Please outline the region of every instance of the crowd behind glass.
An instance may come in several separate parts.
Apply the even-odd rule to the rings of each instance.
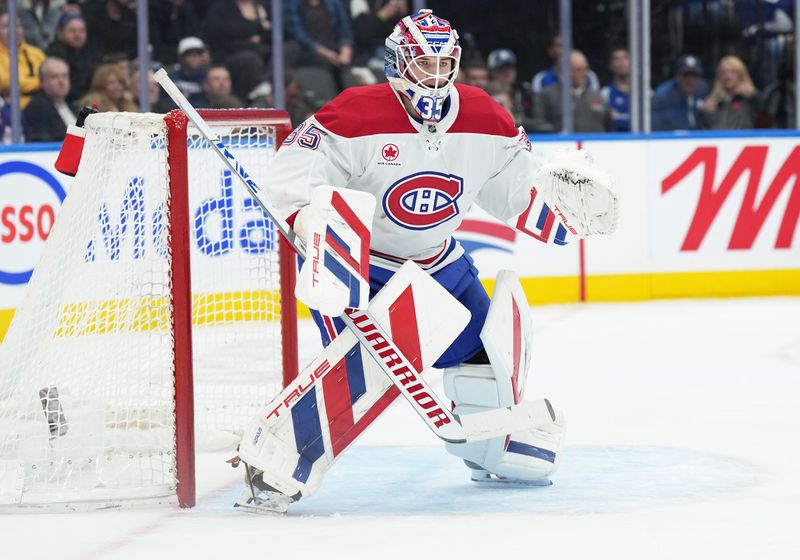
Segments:
[[[654,131],[719,129],[795,128],[794,0],[652,0],[651,5],[651,126]],[[60,142],[81,106],[93,106],[101,111],[138,111],[140,91],[137,60],[136,0],[17,0],[18,67],[24,142]],[[165,66],[184,93],[197,108],[273,107],[270,0],[150,0],[148,16],[152,68]],[[463,49],[459,82],[482,88],[531,133],[549,133],[561,131],[561,37],[552,31],[559,29],[557,0],[530,2],[471,0],[431,0],[425,4],[460,29]],[[283,0],[285,87],[285,105],[295,123],[299,123],[345,87],[383,82],[383,45],[395,22],[413,9],[410,0]],[[573,48],[569,56],[575,132],[624,132],[630,130],[630,61],[625,0],[573,1]],[[3,143],[10,143],[9,16],[4,9],[0,14],[0,121]],[[152,112],[165,112],[174,107],[159,89],[149,72],[147,98]]]

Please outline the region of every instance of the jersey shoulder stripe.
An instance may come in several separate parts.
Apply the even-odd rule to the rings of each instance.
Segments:
[[[348,88],[320,109],[315,115],[317,121],[326,129],[332,133],[347,138],[355,138],[380,134],[413,134],[418,133],[410,122],[405,110],[388,83]]]
[[[507,137],[516,137],[519,133],[510,114],[504,109],[481,88],[460,84],[455,84],[459,94],[459,103],[458,114],[453,124],[448,128],[448,133],[466,133],[483,134]]]

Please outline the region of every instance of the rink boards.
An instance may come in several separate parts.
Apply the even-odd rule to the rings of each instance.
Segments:
[[[457,235],[475,260],[488,286],[499,269],[510,268],[518,272],[531,303],[580,301],[639,300],[652,298],[800,294],[800,252],[797,228],[800,211],[800,136],[795,132],[771,132],[762,134],[708,134],[688,136],[654,135],[646,138],[636,135],[531,137],[535,152],[544,160],[552,150],[581,146],[592,151],[597,161],[616,176],[621,202],[621,217],[617,232],[612,236],[594,238],[564,247],[546,246],[498,222],[476,208],[472,208]],[[52,169],[58,150],[57,144],[0,147],[0,337],[5,332],[71,181]],[[247,215],[233,215],[234,225],[247,223]],[[253,248],[235,243],[231,250],[246,252]]]

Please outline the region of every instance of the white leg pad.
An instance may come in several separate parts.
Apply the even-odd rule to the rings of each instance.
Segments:
[[[478,468],[503,478],[524,481],[537,481],[548,478],[555,471],[565,426],[563,415],[556,410],[556,420],[551,424],[513,433],[508,436],[475,442],[458,444],[446,444],[447,451],[465,460],[470,468]],[[469,414],[513,405],[512,390],[502,385],[511,383],[509,376],[496,376],[491,365],[462,364],[444,371],[444,388],[446,396],[455,403],[455,414]]]

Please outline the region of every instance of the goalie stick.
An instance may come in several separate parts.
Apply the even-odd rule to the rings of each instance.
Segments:
[[[555,415],[549,402],[545,399],[524,402],[514,406],[467,415],[454,415],[423,377],[422,373],[405,356],[367,310],[346,310],[340,318],[368,352],[434,434],[445,442],[460,443],[498,437],[520,429],[549,423],[555,421]],[[259,187],[224,143],[211,129],[169,77],[163,68],[155,72],[155,79],[197,129],[227,166],[241,181],[288,242],[301,256],[305,256],[305,246],[285,220],[280,217]],[[431,418],[415,397],[421,389],[430,395],[444,414]],[[391,346],[395,361],[398,357],[402,367],[391,367],[387,362],[385,347],[376,348],[376,341],[381,339]],[[347,262],[331,252],[332,257],[352,274],[357,274]],[[414,383],[409,383],[409,376],[398,376],[398,371],[417,372],[413,379]],[[377,333],[380,337],[366,337],[366,332]]]

